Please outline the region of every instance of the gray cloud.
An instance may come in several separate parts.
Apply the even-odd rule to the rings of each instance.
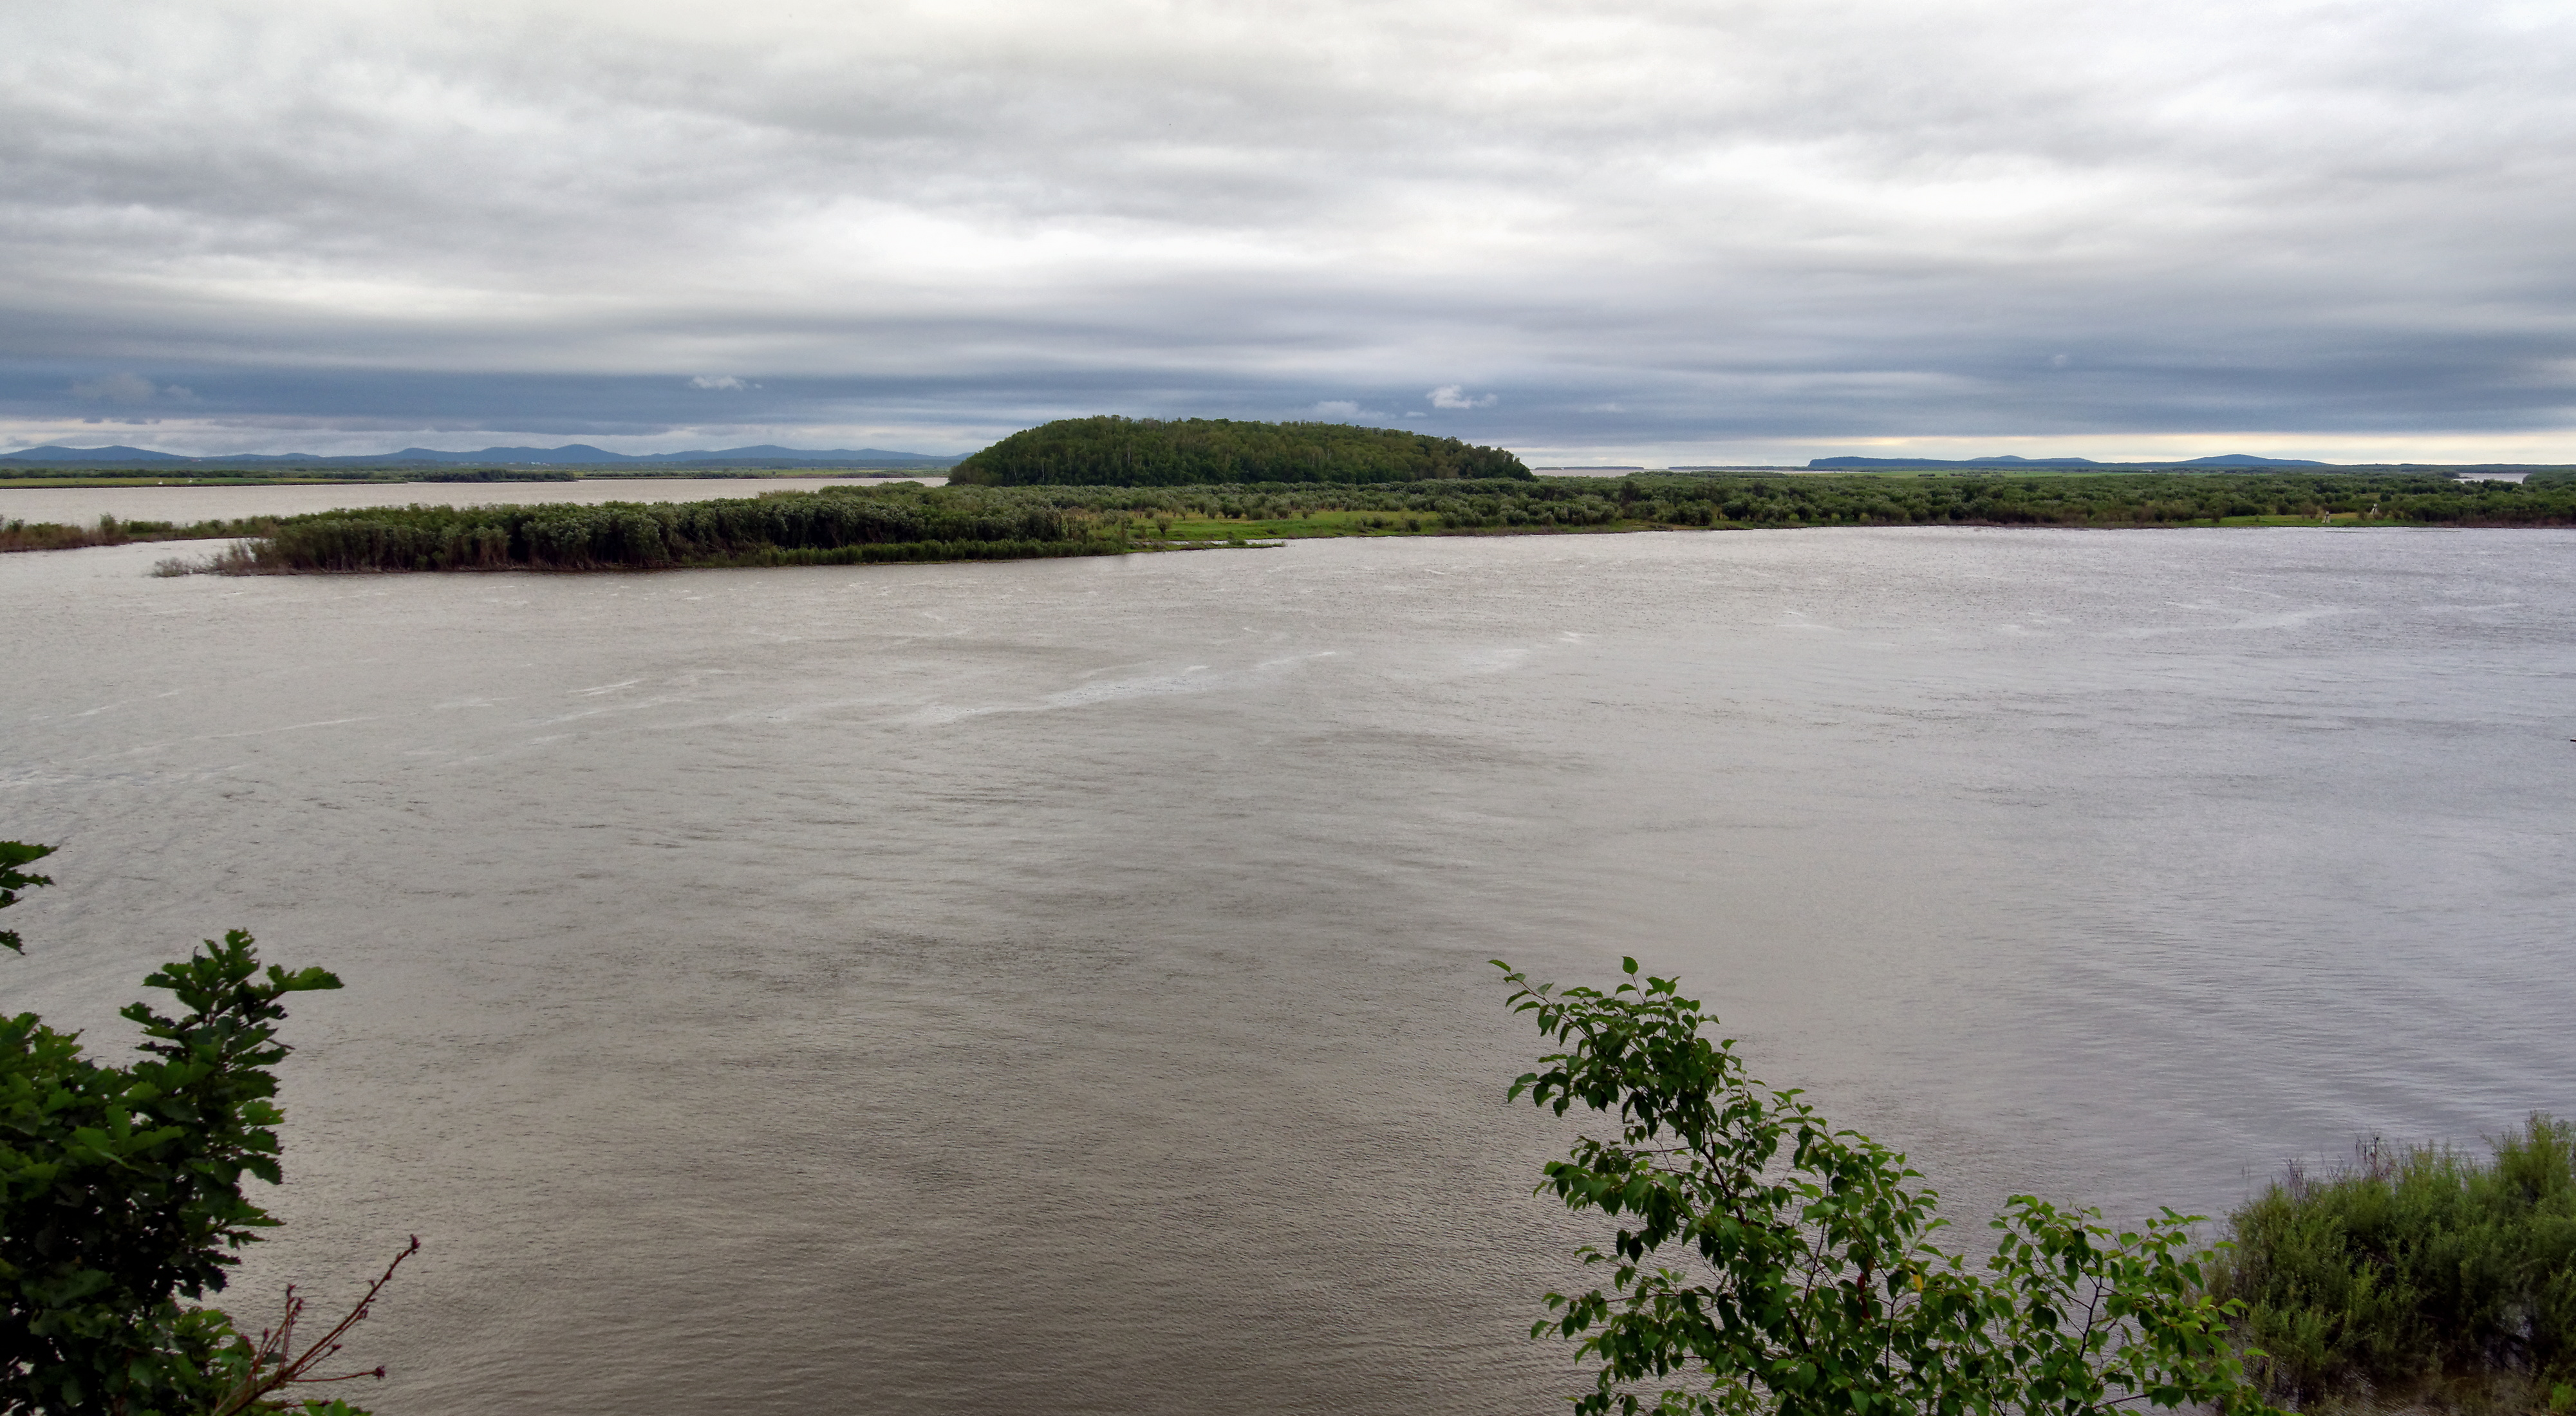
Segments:
[[[97,414],[99,381],[196,392],[188,435],[234,446],[446,428],[682,440],[732,429],[885,429],[962,446],[1042,416],[1089,411],[1284,416],[1431,405],[1414,424],[1532,447],[1616,449],[2041,434],[2079,443],[2212,432],[2351,439],[2542,436],[2576,429],[2576,278],[2562,234],[2576,179],[2576,17],[2535,3],[1662,3],[995,3],[978,7],[817,6],[794,15],[707,4],[22,6],[0,26],[0,414],[20,428]]]
[[[180,385],[157,386],[151,381],[130,373],[118,372],[72,383],[68,391],[77,399],[130,405],[161,401],[191,403],[196,401],[193,391]]]

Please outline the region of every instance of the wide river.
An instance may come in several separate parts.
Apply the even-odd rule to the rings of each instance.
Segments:
[[[389,1416],[862,1412],[1546,1412],[1579,1383],[1563,1350],[1523,1336],[1582,1234],[1528,1191],[1563,1130],[1502,1093],[1541,1049],[1485,960],[1599,982],[1630,952],[1711,1002],[1761,1074],[1913,1154],[1972,1239],[2006,1194],[2222,1213],[2289,1157],[2331,1162],[2364,1135],[2477,1143],[2536,1108],[2576,1113],[2576,533],[2298,530],[2111,532],[1916,529],[1354,541],[1070,562],[582,575],[151,579],[160,545],[0,557],[0,836],[60,842],[55,885],[10,914],[29,956],[0,960],[9,1000],[120,1048],[140,976],[199,937],[239,925],[277,962],[331,966],[349,987],[300,999],[290,1024],[283,1220],[229,1295],[254,1320],[290,1278],[340,1296],[414,1231],[427,1245],[351,1348],[395,1375],[357,1397]]]

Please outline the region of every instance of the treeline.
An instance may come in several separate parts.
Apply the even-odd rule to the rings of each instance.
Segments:
[[[2576,480],[2509,484],[2404,476],[2227,473],[2002,479],[1795,475],[1453,480],[1360,484],[1281,482],[1170,486],[837,484],[818,489],[694,503],[382,508],[182,524],[104,519],[94,528],[20,522],[0,523],[0,550],[60,549],[147,540],[239,538],[221,568],[248,571],[355,571],[495,568],[608,569],[1091,555],[1237,539],[1362,534],[1516,534],[1696,527],[1735,528],[1937,525],[2136,527],[2204,526],[2262,518],[2341,519],[2342,523],[2463,527],[2576,526]]]
[[[1530,476],[1528,468],[1510,452],[1414,432],[1319,422],[1266,423],[1220,419],[1161,420],[1103,416],[1062,420],[1018,432],[960,462],[948,472],[952,483],[990,485],[1193,485],[1276,482],[1349,484]]]
[[[1785,475],[1514,479],[1342,486],[1292,482],[1176,487],[1041,486],[1017,489],[1059,507],[1135,515],[1285,521],[1318,511],[1351,511],[1413,518],[1423,530],[1631,529],[1658,526],[1767,527],[1942,524],[2130,527],[2204,525],[2237,518],[2345,516],[2379,524],[2470,526],[2576,525],[2576,481],[2529,484],[2457,482],[2434,475],[2125,474],[2014,479]]]
[[[1723,477],[1625,479],[1616,496],[1645,509],[1646,519],[1682,524],[1768,525],[1907,524],[2170,526],[2257,517],[2346,516],[2379,523],[2465,526],[2576,525],[2576,484],[2461,481],[2430,475],[2265,473],[2125,474],[2031,478]]]
[[[690,503],[376,508],[286,518],[217,563],[226,571],[344,572],[493,569],[585,570],[1026,558],[1117,553],[1129,548],[1115,528],[1084,512],[1002,492],[900,484],[884,488],[842,488]]]

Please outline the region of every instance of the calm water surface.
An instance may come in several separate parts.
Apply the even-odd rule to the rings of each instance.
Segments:
[[[223,926],[251,927],[272,959],[332,966],[350,985],[296,1010],[283,1230],[242,1273],[242,1311],[292,1277],[338,1292],[415,1230],[429,1247],[363,1336],[383,1412],[1545,1412],[1574,1381],[1562,1353],[1521,1337],[1575,1232],[1526,1193],[1558,1133],[1500,1093],[1536,1052],[1484,960],[1598,980],[1633,952],[1712,1002],[1764,1075],[1912,1152],[1967,1224],[2019,1189],[2110,1207],[2224,1209],[2285,1157],[2340,1154],[2360,1132],[2472,1142],[2536,1107],[2576,1112],[2576,901],[2576,537],[2566,533],[1855,531],[1301,543],[1285,549],[1021,564],[660,573],[152,580],[156,546],[0,558],[0,834],[64,842],[51,888],[12,914],[31,956],[0,961],[9,1001],[122,1041],[113,1013],[152,964]]]
[[[257,515],[288,515],[364,506],[596,503],[607,501],[669,502],[757,496],[768,491],[810,491],[837,485],[871,485],[895,480],[944,486],[945,476],[910,478],[645,478],[513,483],[460,483],[314,484],[241,487],[161,486],[71,488],[0,488],[0,519],[87,525],[107,514],[130,520],[164,520],[184,524]]]

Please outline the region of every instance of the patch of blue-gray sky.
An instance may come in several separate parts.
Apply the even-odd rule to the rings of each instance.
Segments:
[[[270,4],[15,7],[0,30],[0,437],[231,450],[355,452],[566,437],[634,451],[754,443],[964,450],[1030,421],[1077,413],[1349,418],[1454,433],[1544,459],[1754,460],[1873,450],[2576,458],[2576,279],[2563,232],[2576,202],[2576,11],[2532,3],[2069,3],[2053,0],[1174,3],[767,6],[651,4]]]

